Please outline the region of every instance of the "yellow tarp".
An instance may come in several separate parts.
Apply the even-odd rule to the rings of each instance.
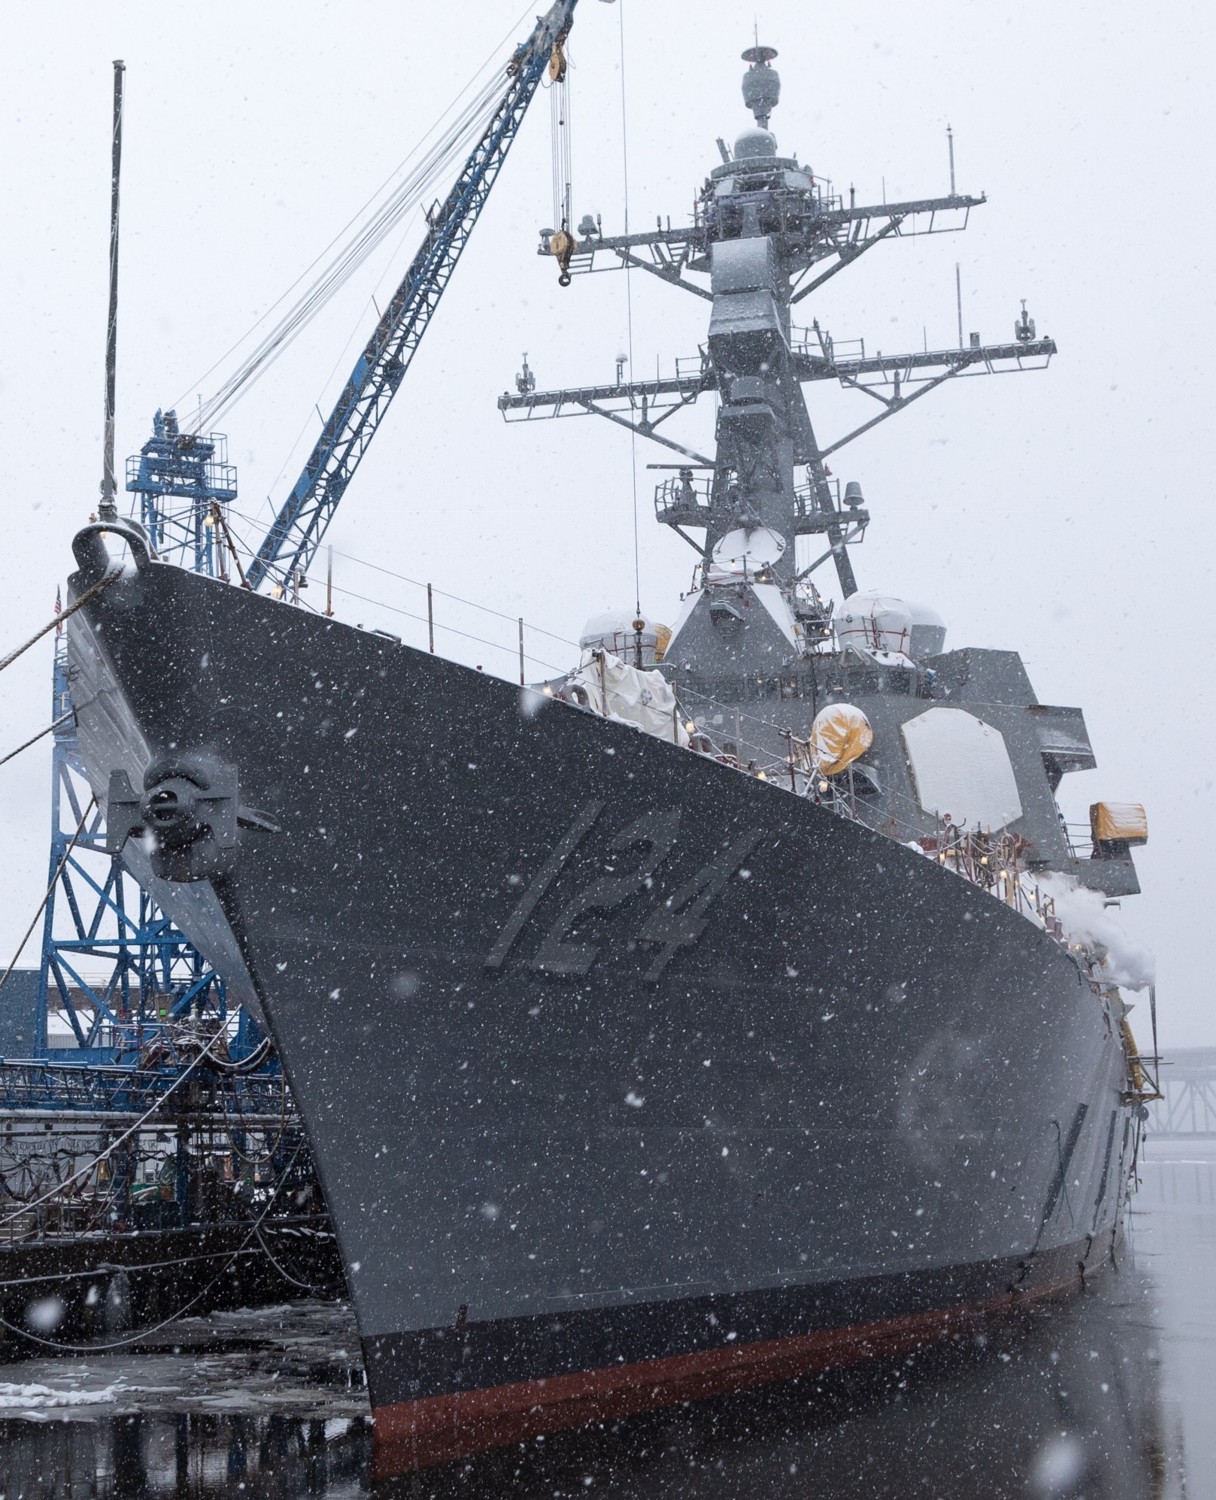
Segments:
[[[1139,804],[1098,802],[1090,807],[1091,834],[1096,841],[1123,841],[1142,844],[1147,842],[1148,835],[1146,808]]]
[[[832,776],[845,769],[872,745],[873,734],[869,721],[860,709],[850,704],[835,704],[821,710],[813,722],[810,737],[811,755],[817,771],[824,776]]]

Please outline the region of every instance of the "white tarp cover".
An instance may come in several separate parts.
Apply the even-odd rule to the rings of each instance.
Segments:
[[[593,660],[580,668],[568,681],[568,686],[580,686],[587,695],[591,709],[600,714],[605,713],[605,695],[607,716],[633,724],[658,737],[684,745],[688,744],[688,735],[679,717],[674,692],[661,672],[644,670],[628,665],[612,654],[604,652],[601,661]]]
[[[904,723],[901,730],[920,805],[925,810],[971,831],[999,829],[1016,820],[1022,812],[1015,775],[1003,737],[997,729],[962,709],[935,707]]]
[[[1106,952],[1105,966],[1112,981],[1130,990],[1143,989],[1155,982],[1155,958],[1151,951],[1143,947],[1124,929],[1118,908],[1110,908],[1103,893],[1082,888],[1073,877],[1058,871],[1036,876],[1036,882],[1042,892],[1053,900],[1055,916],[1061,921],[1065,936],[1071,940],[1100,945]]]

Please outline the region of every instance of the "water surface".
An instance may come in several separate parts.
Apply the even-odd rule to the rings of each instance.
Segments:
[[[1084,1297],[1033,1314],[1018,1328],[875,1366],[539,1442],[376,1486],[370,1478],[371,1434],[354,1325],[345,1307],[310,1302],[186,1321],[159,1335],[154,1347],[0,1366],[0,1499],[175,1497],[330,1497],[520,1497],[537,1500],[601,1494],[620,1500],[731,1500],[735,1497],[966,1500],[1029,1497],[1177,1500],[1216,1496],[1216,1142],[1150,1142],[1126,1244],[1116,1269],[1093,1282]]]

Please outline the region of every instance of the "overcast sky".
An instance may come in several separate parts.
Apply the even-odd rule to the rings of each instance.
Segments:
[[[733,3],[729,0],[582,0],[571,44],[575,215],[597,210],[608,233],[623,228],[621,17],[632,228],[685,217],[717,150],[748,124],[738,85],[754,21],[779,54],[784,96],[772,122],[781,148],[865,203],[947,191],[946,124],[954,125],[959,190],[989,195],[966,233],[882,245],[800,307],[837,336],[890,352],[956,342],[954,265],[961,262],[966,330],[1008,339],[1022,298],[1061,351],[1048,373],[955,382],[841,453],[835,472],[862,482],[875,522],[854,559],[860,583],[928,601],[948,620],[950,643],[1019,649],[1043,701],[1084,706],[1099,769],[1065,779],[1065,811],[1079,821],[1097,798],[1147,803],[1152,843],[1136,855],[1146,895],[1123,903],[1126,926],[1158,951],[1162,1040],[1179,1045],[1216,1042],[1209,954],[1213,818],[1212,425],[1199,361],[1215,342],[1210,284],[1213,20],[1201,4],[1045,3]],[[7,467],[0,649],[48,618],[74,529],[97,503],[106,293],[111,58],[128,63],[119,367],[119,460],[140,448],[156,406],[209,396],[220,375],[202,379],[387,177],[505,36],[526,36],[533,13],[506,0],[433,7],[389,1],[182,4],[10,6],[3,125],[5,217],[0,402]],[[341,615],[415,639],[419,591],[351,560],[365,559],[573,638],[590,612],[633,602],[633,492],[629,435],[594,418],[505,427],[494,406],[526,352],[543,388],[609,379],[627,338],[625,278],[619,272],[557,288],[554,263],[535,256],[536,229],[551,222],[549,107],[538,99],[407,379],[332,528]],[[247,514],[285,496],[362,341],[421,237],[415,218],[224,420]],[[41,746],[1,769],[0,962],[6,964],[46,885],[49,755]],[[707,304],[634,275],[634,370],[640,375],[698,350]],[[644,608],[672,618],[694,561],[684,543],[651,520],[652,463],[671,455],[637,444]],[[50,721],[49,641],[0,681],[0,754]],[[812,387],[812,414],[824,443],[873,412],[870,402]],[[509,644],[512,625],[450,606],[447,622]],[[453,635],[439,644],[463,659],[509,670],[503,655]],[[682,416],[684,439],[709,444],[713,412]],[[540,659],[565,666],[568,648],[536,637]]]

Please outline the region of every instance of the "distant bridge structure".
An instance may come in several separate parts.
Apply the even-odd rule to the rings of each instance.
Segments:
[[[1149,1130],[1156,1137],[1204,1137],[1216,1139],[1216,1048],[1172,1049],[1162,1057],[1157,1075],[1162,1098],[1150,1105]]]

